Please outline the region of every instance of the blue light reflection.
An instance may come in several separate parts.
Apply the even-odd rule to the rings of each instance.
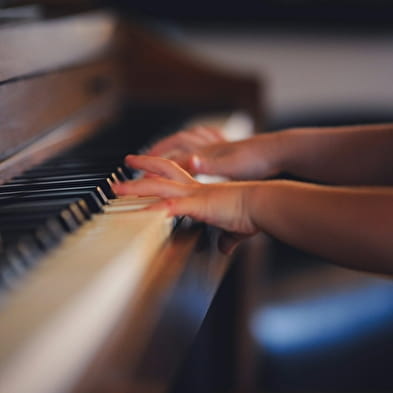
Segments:
[[[277,353],[307,352],[311,350],[320,349],[325,346],[348,345],[355,340],[364,339],[387,329],[393,332],[393,283],[384,281],[365,286],[343,290],[337,293],[320,295],[312,298],[290,301],[283,303],[269,305],[260,309],[253,318],[251,324],[251,331],[256,340],[265,350]]]

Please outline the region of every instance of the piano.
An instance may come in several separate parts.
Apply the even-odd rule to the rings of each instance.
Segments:
[[[228,129],[227,118],[260,130],[261,109],[260,88],[254,78],[214,68],[114,12],[106,10],[71,12],[60,3],[48,2],[40,7],[28,8],[27,18],[22,8],[0,10],[0,217],[0,393],[170,392],[202,328],[208,331],[210,339],[206,357],[195,366],[195,380],[189,384],[202,383],[198,376],[206,376],[214,360],[228,362],[231,372],[224,383],[246,387],[252,364],[244,322],[249,303],[248,292],[256,269],[249,246],[230,259],[216,251],[214,230],[186,219],[175,222],[165,217],[163,212],[140,212],[139,208],[153,202],[154,198],[116,198],[111,189],[113,183],[134,178],[133,170],[123,165],[124,154],[136,153],[149,143],[194,121],[217,122]],[[225,292],[231,295],[225,300],[228,311],[214,317],[215,301]],[[221,336],[227,351],[218,358],[214,342]],[[212,329],[203,327],[212,319]],[[240,111],[242,116],[227,115]]]

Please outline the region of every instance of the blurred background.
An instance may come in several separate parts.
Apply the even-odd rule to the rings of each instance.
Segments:
[[[393,121],[393,3],[388,1],[315,1],[299,0],[226,2],[200,0],[184,2],[168,1],[157,4],[149,2],[123,2],[118,4],[133,16],[169,39],[184,50],[206,59],[222,68],[253,74],[264,84],[266,123],[269,130],[299,126],[357,124]],[[250,331],[258,360],[256,370],[257,390],[264,392],[393,392],[393,286],[390,278],[382,278],[337,267],[282,245],[278,245],[263,268],[256,304],[250,322]]]
[[[289,0],[263,1],[247,0],[239,2],[211,1],[204,0],[193,2],[167,1],[160,4],[148,2],[122,1],[120,5],[129,9],[134,16],[151,24],[189,51],[206,58],[222,67],[254,74],[265,83],[266,89],[268,124],[269,129],[306,124],[314,125],[323,123],[334,124],[357,122],[391,120],[393,92],[392,83],[393,55],[392,47],[393,31],[393,3],[389,1],[331,1]]]
[[[298,0],[229,2],[200,0],[192,2],[173,1],[157,2],[123,0],[116,4],[137,20],[173,42],[181,48],[222,68],[255,75],[264,87],[265,122],[267,129],[274,130],[288,127],[393,122],[393,3],[388,1],[324,1]],[[258,392],[393,392],[393,287],[391,279],[346,270],[278,243],[268,261],[264,262],[257,298],[249,325],[257,360],[255,375]],[[184,379],[174,391],[184,391]],[[200,386],[190,390],[189,385],[186,391],[202,391]]]
[[[185,1],[111,0],[95,0],[93,5],[110,6],[187,52],[222,69],[253,75],[260,81],[263,88],[263,119],[267,130],[277,130],[288,127],[315,126],[393,122],[393,2],[378,0],[357,1],[335,0],[244,0],[235,2],[206,0]],[[392,393],[393,389],[393,283],[391,278],[351,271],[273,241],[274,245],[267,259],[261,261],[255,300],[248,326],[256,363],[250,372],[257,392]],[[219,333],[223,338],[221,358],[210,360],[209,348],[197,344],[208,341],[199,339],[172,393],[197,392],[227,392],[225,383],[221,383],[220,374],[228,374],[225,356],[225,335],[231,336],[225,329]],[[207,318],[227,320],[233,306],[220,293]],[[207,362],[215,375],[214,383],[206,384],[198,376],[192,375],[195,362]],[[85,9],[91,7],[91,0],[45,0],[49,3],[70,4]],[[0,0],[0,6],[29,3],[29,0]]]

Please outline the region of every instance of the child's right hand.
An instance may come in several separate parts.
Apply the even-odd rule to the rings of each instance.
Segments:
[[[156,176],[114,185],[114,191],[120,195],[155,196],[161,197],[162,201],[152,205],[149,209],[166,209],[169,216],[186,215],[198,220],[221,228],[223,232],[219,240],[219,248],[225,253],[230,253],[241,240],[255,234],[260,230],[255,224],[251,216],[250,203],[250,196],[259,182],[234,182],[215,184],[201,184],[195,180],[176,164],[172,161],[157,157],[139,156],[128,155],[125,162],[134,168],[144,170],[157,175]]]
[[[236,142],[226,142],[219,135],[219,131],[212,128],[199,127],[180,132],[162,140],[145,153],[149,155],[157,155],[168,158],[174,161],[193,175],[200,174],[218,175],[237,180],[264,179],[278,175],[280,171],[279,164],[280,150],[279,145],[280,137],[279,133],[269,134],[263,134],[244,140]]]

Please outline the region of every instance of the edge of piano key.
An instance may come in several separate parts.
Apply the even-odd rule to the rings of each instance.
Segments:
[[[83,367],[82,363],[86,363],[103,337],[94,337],[93,331],[98,321],[83,329],[67,322],[83,319],[86,315],[96,318],[120,313],[125,300],[129,301],[131,289],[130,281],[134,283],[134,291],[138,291],[138,281],[148,269],[149,261],[157,250],[162,246],[170,231],[170,223],[164,211],[125,213],[121,215],[99,215],[74,234],[65,239],[65,244],[74,243],[78,233],[83,236],[82,244],[73,248],[69,265],[60,269],[52,261],[65,250],[55,250],[43,260],[26,281],[22,292],[16,294],[0,315],[0,337],[7,337],[7,341],[2,341],[0,347],[0,362],[7,360],[6,368],[0,368],[0,390],[10,392],[22,392],[28,387],[28,391],[40,393],[55,391],[54,385],[58,387],[68,380],[73,380]],[[133,227],[134,238],[129,242],[127,253],[116,253],[115,261],[106,254],[100,251],[97,245],[102,237],[108,235],[115,239],[123,232],[122,241],[127,239],[126,216],[133,216],[131,222],[143,221],[143,230]],[[82,258],[79,253],[86,247],[92,251],[95,260],[101,258],[101,262],[94,269],[98,275],[92,285],[88,286],[92,274],[85,259],[82,267],[78,265]],[[80,336],[78,351],[84,346],[83,362],[67,361],[62,351],[75,346],[75,337],[70,341],[65,338],[72,334]],[[107,307],[101,315],[90,315],[85,303],[94,308],[95,301],[101,296],[102,300],[111,303],[110,296],[114,296],[113,309]],[[122,231],[110,234],[99,228],[95,228],[96,218],[103,218],[110,225],[122,225]],[[48,369],[62,361],[64,366],[58,368],[57,376],[52,373],[48,377],[42,368],[44,363]],[[108,287],[116,275],[116,290],[111,294],[102,288]],[[68,286],[52,279],[59,273],[63,281],[69,271]],[[55,345],[54,337],[63,337],[62,344]],[[27,372],[24,378],[15,378],[23,369]],[[64,313],[59,312],[60,306],[66,304]],[[104,335],[109,333],[111,326],[106,326]],[[43,345],[50,345],[51,351],[43,349]],[[129,264],[130,257],[139,262]],[[123,302],[119,297],[119,292],[123,292]],[[85,306],[78,305],[80,298]],[[140,247],[144,241],[148,247]],[[47,269],[46,277],[41,274]],[[46,328],[40,331],[45,322]],[[124,277],[128,277],[128,281],[124,282]],[[131,250],[131,245],[138,245]],[[13,361],[9,361],[11,353]],[[51,292],[51,298],[46,297]],[[24,310],[23,314],[17,310]]]

